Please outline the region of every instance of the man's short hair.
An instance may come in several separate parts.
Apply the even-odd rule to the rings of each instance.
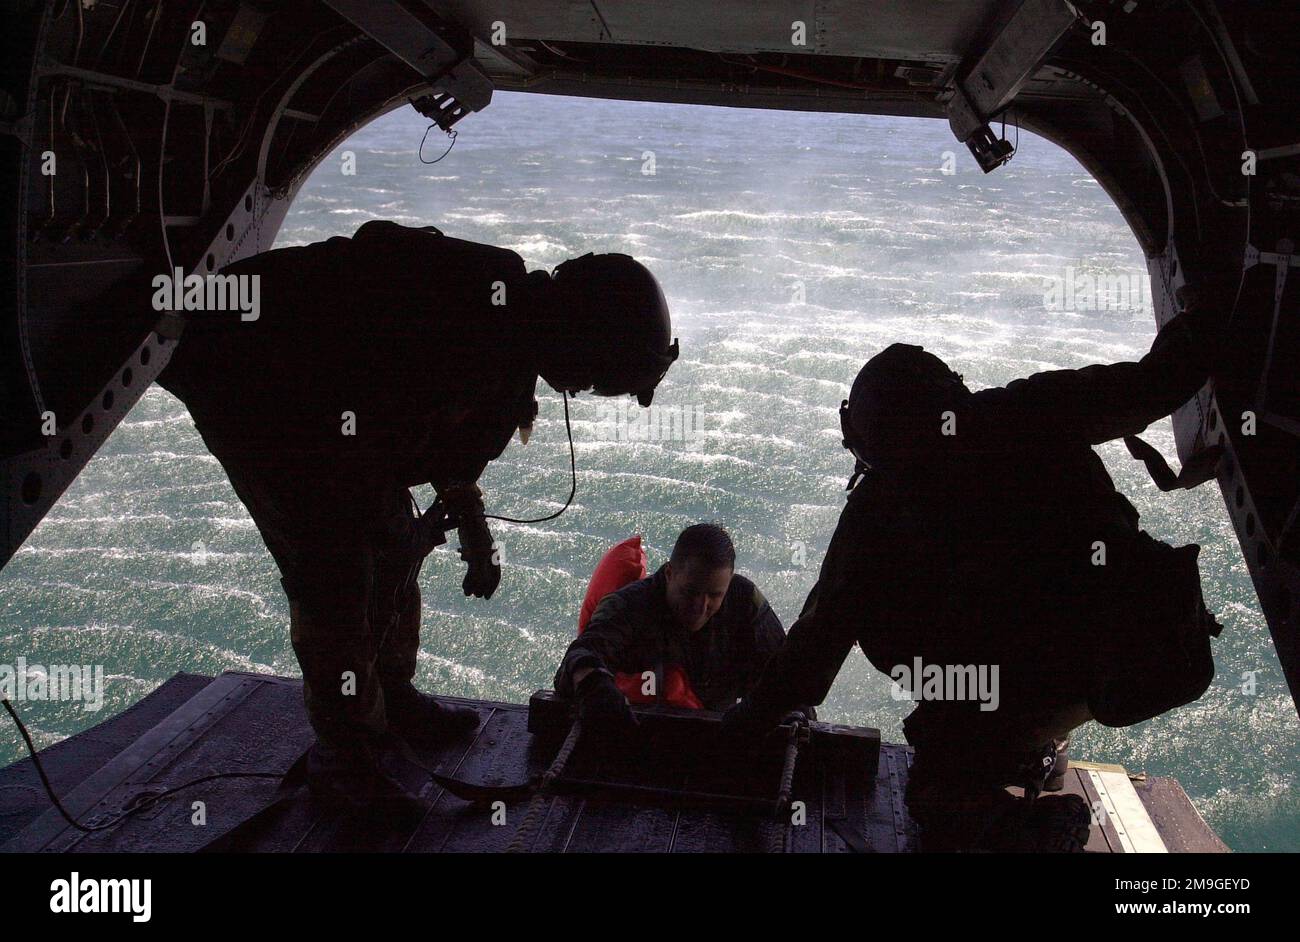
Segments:
[[[698,560],[710,570],[726,568],[734,570],[735,558],[734,546],[728,533],[721,526],[711,523],[699,523],[686,528],[678,537],[670,557],[670,563],[684,565],[691,560]]]

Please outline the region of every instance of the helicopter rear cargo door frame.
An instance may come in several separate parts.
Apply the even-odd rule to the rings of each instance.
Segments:
[[[167,47],[151,31],[134,73],[155,81],[78,67],[83,41],[79,37],[70,63],[51,51],[59,31],[87,34],[84,10],[70,24],[70,7],[47,4],[33,14],[31,58],[12,66],[23,78],[27,120],[7,124],[0,135],[0,175],[18,210],[4,239],[11,242],[15,308],[4,333],[11,344],[3,382],[10,394],[2,403],[4,443],[0,456],[0,569],[6,564],[164,368],[184,327],[184,314],[118,310],[113,294],[105,293],[92,319],[75,303],[49,311],[30,295],[35,272],[50,272],[65,280],[107,270],[107,285],[153,272],[209,275],[240,259],[270,249],[299,186],[321,159],[356,130],[385,113],[409,103],[448,127],[467,112],[490,104],[492,87],[472,58],[475,42],[450,27],[440,34],[430,13],[421,33],[409,32],[409,41],[426,44],[419,71],[338,19],[322,4],[319,24],[281,24],[296,46],[286,43],[288,68],[274,61],[277,77],[244,101],[207,93],[193,76],[237,67],[256,73],[257,42],[232,54],[229,38],[250,29],[246,4],[233,6],[230,23],[211,21],[211,54],[188,43],[189,19]],[[111,95],[142,115],[138,126],[121,132],[134,150],[149,127],[158,137],[155,151],[138,146],[143,158],[136,171],[144,197],[155,202],[111,234],[109,208],[94,240],[72,238],[83,213],[60,241],[38,209],[45,193],[33,159],[46,148],[73,166],[67,142],[53,122],[52,100],[67,93]],[[57,376],[34,361],[30,336],[42,315],[50,321],[113,323],[118,329],[112,362],[88,359],[63,363]],[[183,166],[200,166],[204,184],[192,207],[165,200],[165,172],[175,179]],[[228,112],[245,127],[235,148],[222,161],[209,152],[214,113]],[[97,377],[74,409],[53,407],[43,390],[66,391],[68,376]],[[197,140],[167,130],[180,108],[192,109],[204,131]],[[265,37],[270,27],[258,20],[253,39]],[[49,128],[37,119],[50,112]],[[152,229],[129,223],[152,222]],[[360,4],[368,12],[380,4]]]
[[[160,6],[158,16],[118,18],[125,6],[60,2],[30,3],[9,17],[8,58],[0,60],[0,204],[11,206],[0,229],[0,268],[13,279],[0,313],[0,565],[5,564],[161,368],[180,323],[147,310],[130,323],[97,299],[123,278],[178,266],[200,274],[269,247],[304,176],[356,127],[412,99],[447,127],[496,88],[534,93],[791,110],[944,117],[978,133],[996,113],[1044,135],[1076,157],[1111,195],[1147,255],[1158,325],[1172,317],[1177,286],[1228,277],[1237,285],[1231,345],[1242,359],[1173,417],[1180,458],[1218,442],[1228,451],[1218,479],[1294,698],[1300,701],[1300,400],[1297,279],[1289,274],[1300,207],[1300,152],[1295,133],[1300,97],[1293,75],[1300,38],[1300,13],[1260,0],[969,0],[791,0],[760,5],[734,0],[712,4],[603,0],[598,4],[495,0],[302,1],[262,17],[251,2]],[[59,153],[60,174],[42,177],[39,160],[46,149]],[[213,37],[206,48],[188,41],[196,14]],[[1071,10],[1107,35],[1064,25]],[[57,412],[57,436],[41,434],[45,411]],[[973,112],[951,103],[956,75]],[[105,124],[77,121],[101,109]],[[793,43],[792,24],[806,32],[806,43]]]

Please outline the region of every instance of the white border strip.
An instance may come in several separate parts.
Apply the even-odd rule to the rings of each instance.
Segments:
[[[1091,782],[1101,799],[1103,807],[1118,835],[1124,853],[1168,853],[1168,850],[1135,790],[1126,772],[1118,771],[1087,769]]]

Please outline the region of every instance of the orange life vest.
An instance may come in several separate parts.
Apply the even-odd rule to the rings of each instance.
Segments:
[[[604,554],[594,571],[581,607],[578,628],[579,636],[584,631],[598,603],[608,594],[647,575],[647,557],[641,542],[641,536],[637,535],[617,544]],[[679,664],[669,664],[664,667],[662,699],[642,692],[647,683],[641,674],[615,673],[617,685],[631,703],[648,703],[661,702],[667,705],[695,709],[703,709],[703,705],[693,690],[685,670]]]

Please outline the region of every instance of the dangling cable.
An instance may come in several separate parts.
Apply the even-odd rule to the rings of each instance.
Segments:
[[[1019,125],[1018,121],[1012,121],[1016,131],[1015,140],[1011,154],[1008,156],[1008,160],[1018,152],[1019,138]],[[1004,142],[1006,141],[1005,133],[1007,112],[1011,110],[1009,107],[1002,112],[1001,119],[1001,137]]]
[[[237,772],[217,773],[197,778],[159,792],[138,792],[123,806],[123,810],[106,821],[96,825],[84,825],[72,817],[55,793],[28,730],[7,698],[1,701],[15,723],[28,749],[39,777],[54,807],[70,826],[84,833],[90,833],[104,830],[114,827],[131,815],[151,807],[162,799],[182,790],[204,782],[225,778],[283,778],[283,772]]]
[[[15,722],[24,741],[32,757],[34,765],[51,801],[56,809],[69,824],[82,831],[94,830],[85,826],[73,819],[55,794],[29,734],[25,726],[10,703],[9,699],[3,699],[3,705]]]
[[[429,132],[436,126],[432,123],[426,128],[417,152],[417,155],[421,162],[427,165],[437,163],[449,154],[454,146],[457,138],[457,132],[453,129],[447,129],[446,132],[450,141],[449,145],[442,155],[433,160],[425,160],[423,156],[423,148]]]
[[[564,408],[565,422],[570,451],[571,477],[571,490],[563,506],[555,512],[549,515],[532,519],[521,519],[502,516],[485,514],[483,518],[515,523],[528,524],[544,522],[557,518],[569,508],[576,494],[576,457],[570,418],[567,393],[562,393]]]

